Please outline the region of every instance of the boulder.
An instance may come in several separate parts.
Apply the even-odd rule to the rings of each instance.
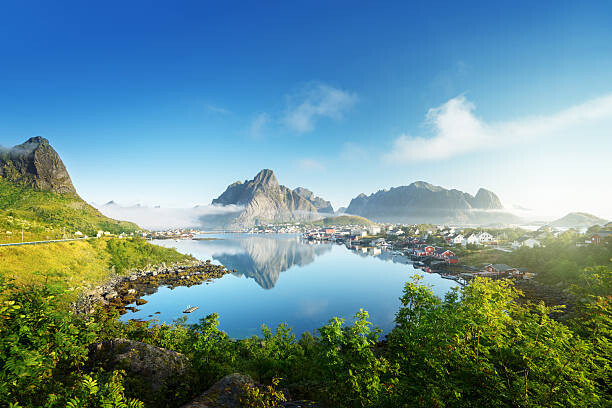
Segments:
[[[191,402],[182,406],[181,408],[242,408],[240,400],[244,392],[245,385],[257,385],[250,376],[236,373],[224,377],[216,383],[207,391]],[[311,401],[302,400],[298,401],[291,401],[282,403],[275,408],[322,408],[321,404]],[[283,394],[288,395],[285,389]]]
[[[255,384],[251,376],[235,373],[226,376],[213,385],[210,389],[188,404],[182,406],[182,408],[241,408],[240,398],[243,392],[243,387],[247,384]]]
[[[187,357],[179,353],[140,342],[131,340],[116,338],[105,342],[92,344],[89,348],[89,366],[101,366],[108,370],[124,369],[128,375],[133,375],[141,380],[153,390],[157,390],[172,383],[187,374],[190,368],[190,364]]]

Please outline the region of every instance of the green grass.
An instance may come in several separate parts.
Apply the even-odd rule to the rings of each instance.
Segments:
[[[15,283],[20,286],[35,284],[59,285],[69,290],[73,296],[81,289],[101,283],[107,279],[112,271],[121,275],[133,268],[143,268],[149,265],[180,262],[195,259],[188,255],[179,254],[176,250],[157,246],[149,243],[139,238],[101,238],[79,241],[8,247],[0,247],[0,274],[15,279]]]
[[[374,222],[366,218],[358,216],[354,216],[342,215],[343,216],[328,217],[320,220],[314,221],[310,223],[311,225],[322,226],[337,226],[360,225],[368,226],[376,224]]]
[[[89,236],[95,236],[98,230],[108,231],[114,234],[135,232],[140,229],[135,223],[114,220],[106,217],[79,197],[69,194],[59,194],[51,192],[37,190],[30,187],[20,186],[0,178],[0,243],[21,241],[23,228],[24,241],[52,239],[61,238],[65,235],[69,237],[78,231]]]

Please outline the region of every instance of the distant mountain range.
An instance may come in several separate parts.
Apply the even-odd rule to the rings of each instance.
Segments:
[[[554,227],[569,228],[588,228],[592,226],[597,225],[604,226],[609,222],[606,220],[598,217],[591,214],[580,212],[574,212],[570,213],[563,217],[550,223],[550,226]]]
[[[60,157],[45,138],[37,136],[9,149],[0,147],[0,210],[23,210],[20,216],[44,224],[65,224],[76,230],[80,229],[85,233],[92,233],[99,229],[118,231],[134,231],[139,227],[130,223],[120,223],[104,216],[80,198]],[[339,213],[360,216],[376,222],[411,223],[445,223],[486,225],[495,224],[516,224],[522,222],[518,217],[506,211],[497,195],[491,191],[482,188],[474,195],[454,189],[448,189],[419,181],[406,186],[401,186],[379,191],[369,195],[361,194],[352,199],[348,207],[339,209]],[[272,170],[263,169],[251,180],[239,181],[232,184],[206,208],[196,208],[188,218],[191,225],[201,222],[203,227],[219,228],[246,227],[271,223],[292,222],[310,222],[327,218],[335,214],[331,203],[303,187],[292,189],[280,184]],[[578,228],[606,224],[607,220],[585,213],[571,213],[549,225],[557,227]],[[158,212],[156,216],[172,217],[177,224],[186,218],[166,211]],[[119,206],[111,201],[105,205],[106,211]],[[43,191],[53,195],[43,195]]]
[[[496,194],[483,188],[479,189],[475,196],[455,189],[447,189],[424,182],[419,181],[406,186],[395,187],[387,190],[381,190],[368,196],[361,194],[352,199],[345,213],[362,216],[375,221],[382,222],[409,223],[456,223],[479,224],[504,223],[515,223],[519,221],[518,217],[508,212],[503,211],[503,206]]]

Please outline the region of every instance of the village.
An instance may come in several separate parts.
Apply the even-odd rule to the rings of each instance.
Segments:
[[[564,230],[543,226],[533,231],[517,228],[483,229],[465,228],[449,226],[387,224],[387,225],[327,227],[310,229],[302,232],[302,238],[310,242],[330,242],[346,246],[350,250],[363,255],[378,256],[394,262],[409,263],[427,273],[438,273],[444,278],[454,280],[464,285],[476,277],[486,277],[492,279],[508,278],[518,280],[531,280],[536,276],[527,269],[501,263],[481,262],[474,264],[470,261],[462,262],[461,255],[485,253],[489,250],[511,252],[523,248],[543,247],[547,241],[558,239],[565,235],[574,234],[577,246],[610,244],[612,240],[612,222],[594,232],[586,231]]]

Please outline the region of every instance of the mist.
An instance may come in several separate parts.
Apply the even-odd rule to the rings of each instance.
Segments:
[[[137,205],[133,206],[122,206],[115,203],[111,203],[104,205],[99,205],[92,203],[100,212],[106,216],[114,219],[133,222],[144,228],[152,230],[163,230],[177,228],[201,228],[203,225],[202,218],[209,216],[229,216],[233,214],[237,214],[243,210],[243,207],[234,205],[221,206],[219,205],[211,205],[197,206],[190,208],[172,208],[150,207]]]

